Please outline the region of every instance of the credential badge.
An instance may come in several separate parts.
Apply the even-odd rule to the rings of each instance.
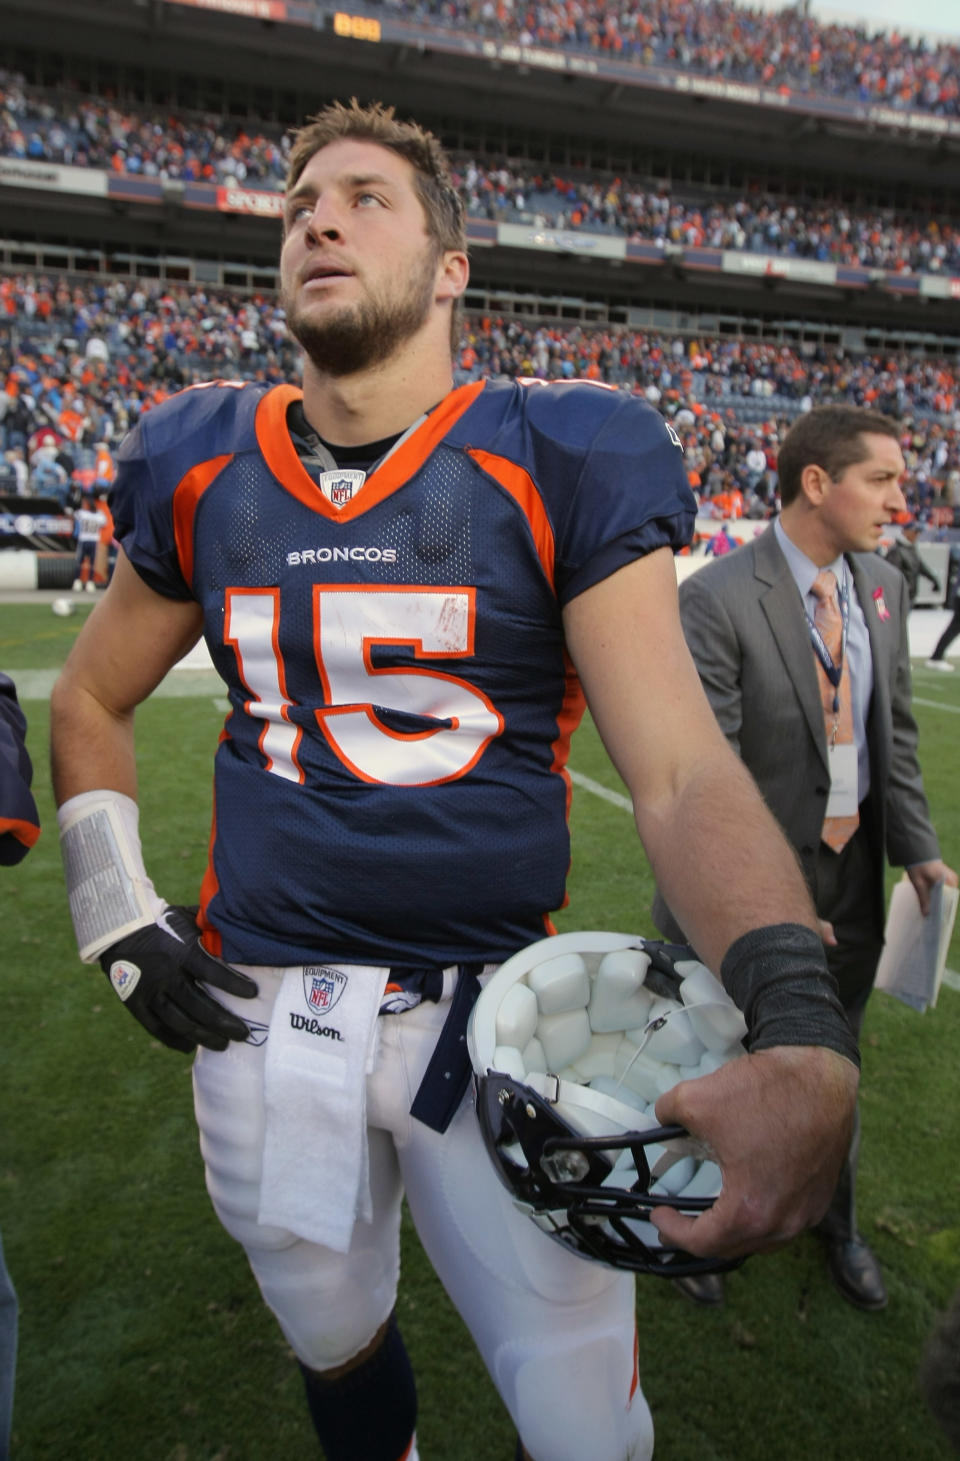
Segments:
[[[324,966],[306,966],[303,971],[304,991],[308,1009],[326,1014],[337,1004],[347,985],[347,976],[342,971]]]

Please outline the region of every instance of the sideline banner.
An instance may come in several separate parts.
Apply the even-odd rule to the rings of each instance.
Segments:
[[[0,498],[0,552],[6,549],[28,549],[54,551],[72,551],[74,547],[74,520],[64,510],[56,499],[2,494]]]
[[[0,160],[0,185],[35,188],[40,190],[106,197],[108,179],[106,172],[100,169],[69,166],[3,156]]]
[[[216,207],[219,212],[237,213],[262,217],[281,219],[283,211],[283,196],[282,192],[245,188],[240,185],[217,186],[216,193]]]
[[[167,0],[167,3],[173,3],[226,13],[236,14],[246,18],[261,20],[283,21],[287,19],[287,7],[286,0]]]

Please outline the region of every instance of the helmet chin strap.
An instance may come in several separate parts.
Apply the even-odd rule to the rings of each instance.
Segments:
[[[648,1022],[635,1051],[616,1080],[617,1087],[623,1085],[629,1072],[638,1058],[647,1048],[653,1036],[668,1026],[669,1022],[677,1017],[686,1015],[693,1011],[704,1011],[723,1012],[725,1015],[729,1007],[717,1001],[704,1000],[695,1003],[685,1004],[672,1010],[663,1012]]]

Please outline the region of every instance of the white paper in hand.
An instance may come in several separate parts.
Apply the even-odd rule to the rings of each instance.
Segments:
[[[958,890],[941,882],[932,889],[929,914],[925,917],[921,912],[916,890],[906,875],[893,889],[885,929],[885,944],[878,967],[875,985],[920,1012],[936,1005],[958,903]]]

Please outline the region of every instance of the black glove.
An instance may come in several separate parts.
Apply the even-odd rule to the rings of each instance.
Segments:
[[[190,1053],[199,1043],[213,1050],[225,1050],[229,1040],[245,1040],[249,1034],[247,1024],[208,995],[200,981],[242,998],[254,998],[258,991],[256,983],[205,951],[200,944],[194,909],[167,905],[156,924],[145,926],[115,943],[100,955],[100,963],[111,984],[130,1011],[153,1036],[171,1048]]]

